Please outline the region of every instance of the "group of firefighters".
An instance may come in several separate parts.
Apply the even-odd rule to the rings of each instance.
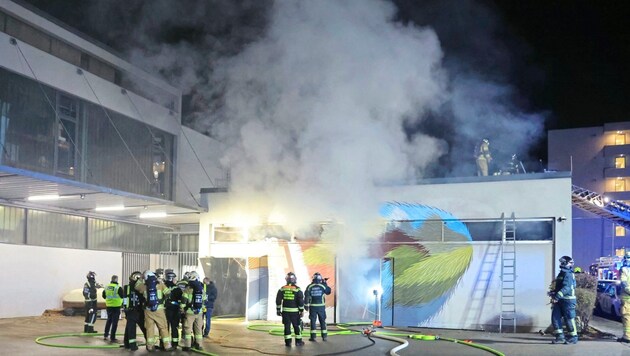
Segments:
[[[309,341],[316,341],[316,322],[319,321],[321,330],[321,337],[323,341],[327,341],[327,333],[325,296],[331,294],[331,289],[327,284],[327,278],[323,278],[319,271],[314,274],[311,282],[304,292],[297,286],[297,280],[296,276],[293,272],[289,272],[285,278],[286,284],[278,290],[276,298],[276,307],[277,315],[282,317],[282,321],[284,328],[284,336],[285,346],[291,347],[292,341],[291,328],[293,328],[295,343],[298,347],[304,345],[302,338],[302,324],[301,319],[305,310],[309,312],[310,326],[310,336]]]
[[[136,338],[136,327],[139,326],[145,338],[147,351],[154,351],[159,340],[159,349],[173,351],[180,345],[185,352],[193,348],[202,351],[201,338],[210,336],[211,318],[217,293],[216,285],[207,278],[201,281],[197,272],[186,272],[180,281],[172,269],[158,269],[154,272],[148,270],[143,273],[137,271],[130,274],[128,284],[121,287],[118,283],[118,276],[112,276],[111,281],[103,290],[102,295],[106,303],[108,317],[104,333],[104,339],[116,342],[116,330],[122,307],[127,321],[124,336],[124,348],[134,351],[138,349]],[[84,333],[98,333],[94,329],[97,307],[97,289],[102,286],[95,281],[96,273],[89,271],[83,290],[85,302],[85,318]],[[181,337],[178,329],[181,321]],[[157,326],[159,336],[154,332]]]

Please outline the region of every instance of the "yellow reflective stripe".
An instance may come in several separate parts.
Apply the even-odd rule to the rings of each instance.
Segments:
[[[322,304],[312,304],[309,306],[325,306],[325,303],[320,303]]]
[[[292,337],[292,335],[290,334],[288,335],[284,335],[286,341],[286,339],[291,339]]]
[[[297,308],[283,308],[283,311],[286,312],[297,312],[300,310]]]

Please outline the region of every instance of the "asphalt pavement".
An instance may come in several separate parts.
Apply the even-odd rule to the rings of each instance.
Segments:
[[[582,340],[576,345],[551,345],[552,336],[536,333],[492,333],[488,332],[436,329],[377,329],[372,341],[359,333],[350,335],[332,335],[325,341],[308,342],[305,337],[306,346],[286,348],[282,336],[275,335],[282,327],[278,324],[262,327],[262,331],[250,330],[247,323],[240,319],[214,320],[210,337],[203,340],[204,353],[212,355],[389,355],[392,348],[399,346],[400,342],[381,339],[375,336],[396,333],[409,341],[409,346],[398,351],[398,355],[490,355],[494,354],[513,355],[589,355],[619,355],[630,356],[630,345],[618,343],[612,339]],[[56,314],[38,317],[0,319],[0,355],[138,355],[149,354],[144,348],[132,353],[102,339],[102,335],[53,338],[41,341],[65,346],[61,347],[41,346],[34,341],[40,336],[80,332],[83,328],[83,318],[79,316],[67,317]],[[621,323],[595,316],[590,325],[602,331],[620,334]],[[419,333],[429,335],[437,335],[441,340],[418,340],[406,339],[406,335]],[[102,332],[105,322],[100,318],[96,323],[95,329]],[[169,355],[195,355],[180,349]],[[121,320],[117,333],[124,331],[125,320]],[[453,338],[461,341],[446,341],[445,338]],[[90,349],[82,347],[111,347]],[[268,329],[275,329],[275,334],[270,333]],[[338,329],[331,325],[331,332]],[[486,349],[474,348],[478,345]],[[362,327],[354,327],[360,331]],[[160,352],[152,354],[168,354]]]

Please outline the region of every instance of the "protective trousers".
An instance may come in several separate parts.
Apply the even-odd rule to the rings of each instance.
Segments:
[[[476,161],[478,170],[477,173],[478,176],[488,176],[489,167],[489,163],[487,159],[483,156],[479,156]]]
[[[120,307],[107,307],[107,321],[105,326],[104,337],[106,338],[111,335],[111,340],[116,339],[116,334],[118,323],[120,316]],[[109,331],[111,326],[111,332]]]
[[[136,327],[139,326],[146,339],[146,329],[144,325],[144,311],[140,310],[131,309],[126,311],[126,324],[124,338],[124,344],[125,348],[137,349],[136,332]]]
[[[622,320],[624,332],[623,338],[627,340],[630,340],[630,301],[627,301],[627,303],[624,299],[622,302],[621,311]]]
[[[575,321],[576,315],[576,299],[559,299],[558,302],[554,303],[552,309],[552,323],[556,337],[556,340],[563,340],[564,338],[562,319],[564,317],[569,335],[572,338],[577,337],[577,330]]]
[[[201,341],[203,337],[202,330],[203,315],[201,312],[197,314],[189,313],[184,314],[187,315],[183,321],[183,336],[182,347],[190,347],[193,343],[192,339],[193,337],[193,330],[194,332],[195,344],[198,345]]]
[[[178,329],[180,321],[180,313],[179,309],[166,309],[165,314],[166,312],[166,317],[170,331],[171,337],[172,342],[174,347],[178,345],[179,341],[179,331]]]
[[[94,332],[94,329],[93,329],[96,318],[96,308],[97,302],[95,301],[85,301],[85,316],[84,331],[85,333],[90,332]]]
[[[297,312],[282,312],[282,320],[284,327],[284,331],[285,345],[290,346],[292,342],[291,327],[292,325],[294,331],[296,342],[301,341],[302,339],[300,323],[300,314]]]
[[[316,335],[316,321],[319,320],[321,331],[321,335],[324,340],[327,338],[326,312],[325,306],[311,306],[309,309],[310,329],[311,327],[310,335],[311,339],[315,339]]]
[[[159,335],[164,345],[165,350],[171,348],[170,342],[170,338],[165,314],[164,309],[159,309],[155,311],[145,310],[145,325],[147,336],[147,350],[153,351],[157,340],[155,333],[155,327],[157,326],[159,333]]]

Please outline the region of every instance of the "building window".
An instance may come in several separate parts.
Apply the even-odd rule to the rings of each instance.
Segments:
[[[626,143],[626,138],[624,133],[618,132],[615,137],[615,145],[625,145]]]
[[[624,227],[616,225],[615,228],[615,236],[618,237],[622,237],[626,235],[626,231]]]
[[[621,156],[622,157],[616,157],[615,160],[615,168],[621,169],[626,168],[626,162],[625,157]]]
[[[626,190],[625,183],[625,179],[621,178],[619,178],[615,180],[615,191],[620,192],[620,191],[624,191]]]

